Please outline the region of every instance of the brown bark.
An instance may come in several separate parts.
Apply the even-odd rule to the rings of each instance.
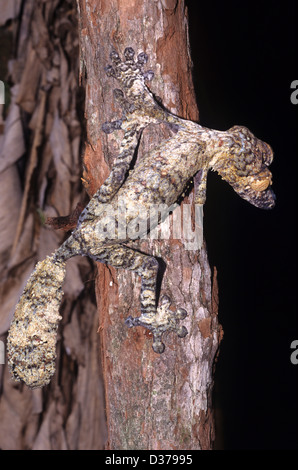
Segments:
[[[4,124],[0,129],[0,299],[0,340],[5,343],[8,329],[18,298],[36,262],[52,252],[59,246],[65,237],[65,232],[52,229],[43,223],[46,216],[65,216],[72,212],[80,201],[85,197],[80,184],[81,165],[80,152],[82,113],[78,112],[82,100],[78,91],[79,65],[79,44],[76,6],[74,1],[6,0],[0,5],[6,14],[1,16],[1,33],[14,31],[14,56],[6,56],[10,61],[6,87],[8,97],[5,110],[0,106],[0,122],[3,116]],[[102,381],[97,330],[98,322],[93,285],[94,274],[91,262],[84,258],[77,257],[69,262],[61,312],[63,318],[59,331],[56,372],[50,385],[42,389],[30,390],[25,385],[12,381],[6,364],[0,364],[0,448],[16,450],[23,449],[102,449],[105,441],[105,423]],[[60,225],[70,229],[73,220],[60,220]],[[0,41],[1,57],[5,57],[2,49],[4,42]]]
[[[186,250],[180,240],[152,240],[133,245],[143,251],[161,257],[167,266],[160,290],[172,298],[174,305],[185,307],[189,314],[185,323],[189,332],[186,338],[180,339],[171,334],[166,337],[166,351],[160,356],[151,350],[151,340],[142,328],[127,329],[124,324],[125,317],[139,315],[139,279],[129,272],[99,265],[96,285],[97,303],[99,312],[108,430],[107,449],[211,449],[214,438],[214,428],[212,407],[213,370],[215,357],[220,341],[221,331],[217,316],[216,283],[213,290],[205,243],[199,251]],[[120,112],[113,100],[112,89],[118,86],[105,76],[104,67],[109,61],[109,55],[113,46],[120,54],[129,45],[137,52],[144,51],[149,55],[148,67],[154,70],[155,78],[150,86],[155,95],[162,97],[163,104],[171,111],[183,117],[198,120],[198,115],[191,73],[191,63],[188,36],[187,14],[183,0],[172,1],[106,0],[78,0],[80,24],[81,62],[81,76],[86,78],[86,104],[87,142],[84,157],[86,189],[92,195],[107,175],[117,152],[121,138],[121,131],[106,137],[101,130],[101,123],[118,118]],[[142,138],[139,154],[153,147],[165,136],[165,129],[153,127],[146,130]],[[191,193],[186,202],[191,203],[193,198]]]

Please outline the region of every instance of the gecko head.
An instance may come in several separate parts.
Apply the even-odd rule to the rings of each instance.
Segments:
[[[227,181],[240,196],[258,208],[267,209],[273,208],[275,204],[275,194],[271,188],[272,180],[272,175],[268,167],[272,163],[273,157],[273,152],[270,146],[266,143],[256,138],[246,127],[240,126],[234,126],[227,131],[227,139],[220,157],[217,161],[213,168]]]

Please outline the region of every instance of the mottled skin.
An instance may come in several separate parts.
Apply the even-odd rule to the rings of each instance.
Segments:
[[[187,335],[187,329],[178,323],[188,314],[182,307],[173,312],[170,308],[170,300],[166,295],[161,298],[159,307],[156,306],[156,279],[158,271],[158,262],[154,257],[138,252],[124,244],[129,240],[117,212],[119,204],[123,203],[126,211],[124,228],[137,217],[146,224],[149,211],[153,204],[165,204],[169,207],[177,201],[191,178],[195,177],[195,203],[205,204],[207,175],[209,169],[217,171],[241,197],[257,207],[268,209],[274,207],[275,197],[271,187],[271,174],[267,166],[272,162],[273,154],[269,145],[259,140],[245,127],[235,126],[225,132],[205,128],[194,122],[177,117],[166,110],[157,102],[144,81],[153,79],[153,71],[142,71],[148,57],[142,52],[135,61],[133,48],[128,48],[124,51],[125,61],[114,51],[110,54],[113,65],[106,68],[107,75],[118,80],[122,88],[114,90],[114,95],[123,109],[122,119],[102,125],[103,132],[110,133],[117,129],[122,129],[124,134],[119,153],[109,176],[82,212],[75,230],[62,246],[50,257],[38,264],[27,285],[18,305],[8,338],[9,363],[14,377],[33,387],[42,386],[49,382],[54,369],[55,354],[46,351],[54,346],[59,317],[56,302],[53,306],[56,323],[49,328],[49,339],[42,338],[36,329],[30,327],[30,319],[37,316],[45,323],[45,316],[43,292],[46,279],[46,298],[57,297],[57,291],[61,291],[65,263],[71,256],[82,255],[118,268],[129,269],[141,276],[141,316],[136,318],[129,317],[125,322],[129,327],[141,325],[151,330],[153,337],[153,350],[161,354],[164,350],[162,336],[165,331],[175,331],[181,338]],[[150,124],[167,123],[173,135],[149,152],[130,169],[131,163],[144,128]],[[42,362],[42,357],[51,359]],[[46,271],[42,263],[46,263]],[[36,354],[36,348],[41,350]]]

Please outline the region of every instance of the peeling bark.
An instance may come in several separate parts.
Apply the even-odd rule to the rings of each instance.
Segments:
[[[96,286],[97,303],[99,312],[102,361],[104,373],[108,430],[107,449],[210,449],[214,440],[212,401],[214,359],[217,353],[222,333],[217,316],[217,289],[215,276],[212,287],[211,275],[205,243],[199,251],[186,250],[180,240],[151,240],[133,244],[138,249],[162,258],[167,265],[160,290],[172,298],[174,304],[188,310],[188,317],[184,323],[190,333],[183,340],[168,334],[166,341],[166,350],[161,356],[152,352],[150,339],[142,328],[127,329],[123,322],[127,316],[139,316],[139,296],[140,280],[132,273],[99,265]],[[83,179],[87,190],[91,196],[107,176],[117,152],[121,138],[120,132],[106,137],[101,130],[101,123],[119,118],[119,110],[113,100],[112,89],[118,86],[105,76],[104,67],[108,62],[112,47],[122,54],[125,47],[132,46],[137,52],[144,51],[149,55],[149,66],[155,73],[155,78],[150,86],[154,94],[161,97],[164,105],[172,112],[189,119],[198,120],[198,113],[192,79],[187,14],[183,0],[174,1],[106,0],[78,0],[80,25],[81,63],[81,78],[86,87],[86,104],[87,142],[84,157],[85,169]],[[138,158],[167,135],[164,127],[147,128],[142,138]],[[192,204],[193,197],[191,192],[183,203]]]
[[[4,111],[0,104],[0,121],[5,123],[0,128],[0,319],[0,345],[5,344],[10,323],[21,292],[37,261],[43,259],[61,244],[65,237],[65,231],[56,232],[44,223],[45,216],[56,216],[56,228],[71,229],[76,217],[76,212],[66,217],[85,198],[80,181],[81,170],[80,147],[82,129],[80,107],[82,99],[78,92],[79,46],[76,6],[74,0],[25,0],[6,0],[1,2],[1,34],[14,32],[14,45],[9,53],[4,41],[0,43],[1,58],[8,60],[6,89],[8,98]],[[93,288],[94,268],[87,258],[79,257],[69,261],[61,311],[63,319],[59,328],[56,373],[50,384],[43,389],[31,390],[23,384],[13,381],[8,371],[7,363],[0,364],[0,448],[7,450],[40,449],[58,450],[63,449],[102,449],[105,441],[104,402],[97,330],[98,320]]]

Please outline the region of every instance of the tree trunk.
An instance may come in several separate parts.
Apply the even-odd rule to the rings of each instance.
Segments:
[[[185,323],[189,333],[183,340],[170,334],[166,337],[166,351],[161,355],[154,353],[151,347],[152,341],[141,327],[129,329],[123,324],[128,315],[137,316],[140,312],[139,297],[140,281],[134,274],[99,264],[96,291],[100,325],[101,346],[105,388],[108,435],[106,449],[211,449],[214,438],[212,398],[214,360],[219,346],[221,331],[217,316],[216,278],[212,282],[205,244],[198,250],[185,249],[183,236],[181,240],[148,240],[133,244],[138,249],[161,258],[167,266],[162,280],[161,291],[169,295],[174,305],[183,307],[189,312]],[[117,87],[112,78],[106,78],[104,68],[109,62],[109,56],[112,48],[121,54],[126,47],[132,47],[138,53],[145,50],[149,57],[149,68],[155,72],[155,77],[150,86],[153,93],[162,98],[163,105],[172,112],[187,119],[198,120],[198,115],[191,73],[187,12],[183,0],[152,1],[104,0],[78,0],[80,25],[81,63],[81,78],[86,77],[86,107],[87,137],[84,157],[86,190],[92,195],[108,174],[118,150],[122,131],[106,136],[101,129],[102,122],[118,119],[120,111],[114,102],[112,90]],[[158,144],[166,135],[166,130],[161,126],[151,126],[144,132],[138,152],[138,159],[146,151]],[[183,204],[193,204],[192,191]]]
[[[81,139],[85,141],[83,184],[91,197],[108,174],[119,147],[121,132],[107,136],[101,132],[101,123],[119,117],[119,110],[112,97],[113,81],[107,78],[104,72],[112,46],[121,53],[129,45],[139,52],[144,49],[149,56],[149,67],[156,73],[151,88],[167,108],[180,116],[197,120],[198,115],[192,81],[187,19],[183,1],[77,0],[81,56],[80,78],[86,92],[85,116],[87,137],[82,139],[80,106],[81,98],[78,88],[78,63],[77,14],[74,0],[6,0],[2,22],[9,21],[7,30],[13,31],[15,40],[13,60],[9,64],[9,84],[5,110],[0,118],[0,200],[0,270],[1,274],[0,339],[4,344],[14,309],[22,289],[36,262],[54,250],[65,237],[64,231],[55,231],[44,224],[44,216],[68,216],[84,198],[80,182],[81,161],[79,157]],[[221,335],[217,317],[217,294],[216,277],[212,284],[205,244],[197,251],[189,250],[182,236],[181,240],[149,240],[134,244],[138,249],[162,258],[166,265],[161,287],[172,299],[174,305],[185,307],[189,313],[185,323],[190,334],[181,340],[170,334],[166,337],[166,351],[160,356],[151,350],[152,341],[141,327],[129,329],[124,325],[125,317],[139,315],[139,279],[131,273],[99,264],[96,288],[99,322],[93,297],[93,271],[88,259],[77,257],[68,263],[63,305],[61,311],[63,317],[57,349],[57,371],[51,383],[43,390],[32,390],[11,380],[6,364],[0,364],[0,448],[5,449],[102,449],[106,440],[101,369],[99,364],[98,329],[101,341],[101,357],[104,374],[108,431],[107,449],[210,449],[214,438],[212,407],[213,366]],[[153,126],[144,133],[137,157],[166,137],[164,126]],[[184,204],[191,205],[193,197],[191,191]]]

